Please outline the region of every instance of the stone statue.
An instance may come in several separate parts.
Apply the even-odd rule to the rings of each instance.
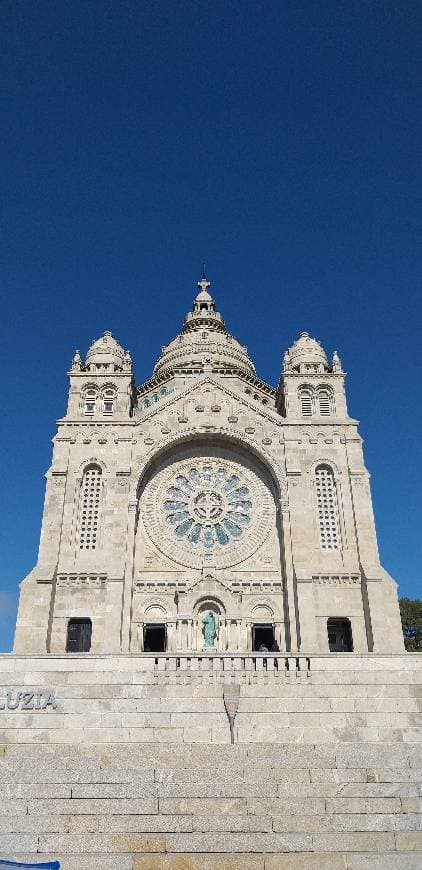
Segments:
[[[285,352],[283,360],[283,372],[287,372],[291,371],[290,359],[290,355],[289,350]]]
[[[335,372],[341,372],[341,361],[337,351],[334,351],[333,355],[332,364],[332,371]]]
[[[72,370],[81,370],[81,358],[79,350],[76,350],[72,362]]]
[[[203,627],[204,640],[204,644],[205,648],[214,648],[216,639],[218,635],[218,623],[216,615],[212,611],[208,611],[202,619]]]

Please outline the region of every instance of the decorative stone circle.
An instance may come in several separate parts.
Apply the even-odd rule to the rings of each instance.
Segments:
[[[190,567],[201,567],[205,561],[211,562],[219,568],[238,563],[254,553],[269,533],[272,498],[263,481],[248,468],[240,464],[226,459],[198,457],[169,466],[158,472],[146,487],[146,510],[141,512],[147,532],[158,548],[174,561]]]

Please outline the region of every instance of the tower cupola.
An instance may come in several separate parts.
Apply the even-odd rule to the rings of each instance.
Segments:
[[[102,371],[119,372],[124,368],[125,360],[125,352],[123,348],[113,336],[110,331],[105,331],[103,335],[98,339],[92,342],[86,356],[85,367],[85,371]]]
[[[311,337],[308,332],[303,331],[297,340],[287,352],[284,361],[284,366],[285,370],[296,371],[301,373],[312,372],[325,372],[329,371],[329,367],[327,357],[322,346],[316,339]]]

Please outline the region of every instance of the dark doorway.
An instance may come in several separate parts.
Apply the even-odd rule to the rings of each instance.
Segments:
[[[252,647],[253,651],[270,652],[278,651],[277,646],[275,642],[274,629],[273,625],[269,624],[257,624],[252,626]]]
[[[66,652],[89,652],[91,647],[92,627],[92,623],[90,619],[86,618],[73,618],[69,620],[67,628],[67,633]]]
[[[144,626],[144,652],[162,652],[166,651],[166,628],[165,624],[148,624]]]
[[[353,652],[353,641],[350,620],[345,618],[329,618],[327,621],[327,628],[329,648],[331,652]]]

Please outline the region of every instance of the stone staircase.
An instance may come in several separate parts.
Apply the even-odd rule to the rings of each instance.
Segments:
[[[0,858],[37,861],[59,858],[62,870],[253,870],[317,870],[393,870],[422,868],[422,727],[422,657],[409,655],[386,657],[335,655],[317,658],[273,656],[88,656],[0,657],[0,832]],[[235,684],[241,688],[234,729],[235,744],[230,746],[230,731],[222,693]]]

